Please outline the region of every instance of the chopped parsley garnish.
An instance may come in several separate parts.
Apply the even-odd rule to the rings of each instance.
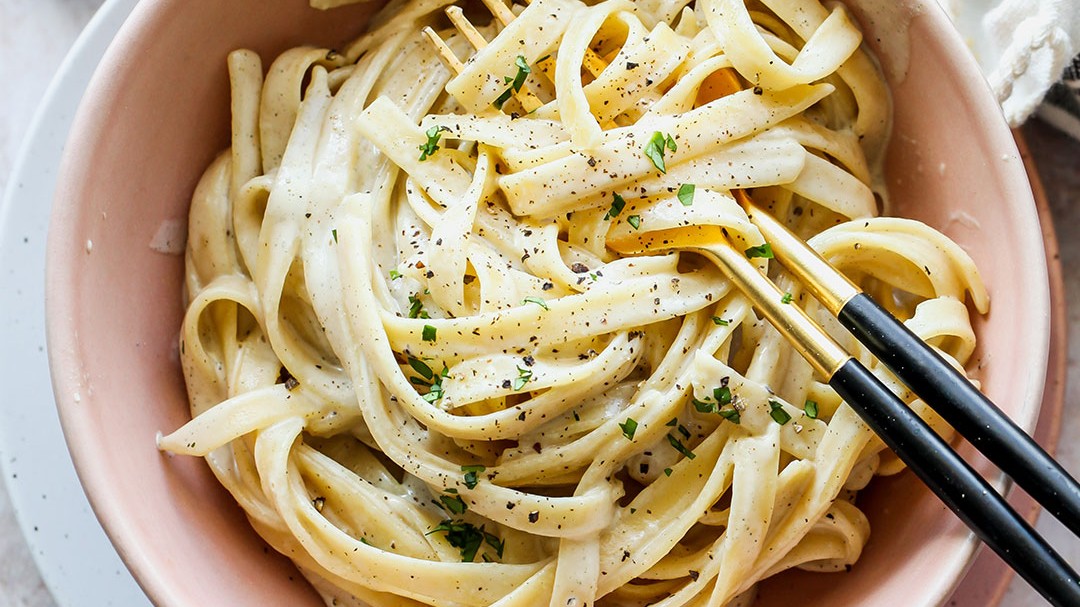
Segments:
[[[523,369],[519,367],[517,368],[519,375],[513,381],[513,389],[516,391],[520,391],[532,378],[533,372],[529,369]]]
[[[479,481],[478,474],[483,472],[487,469],[482,465],[464,465],[460,467],[464,475],[464,483],[468,489],[474,489],[477,485]]]
[[[449,377],[449,368],[445,364],[441,372],[437,374],[423,361],[409,355],[407,362],[412,369],[422,377],[420,378],[410,377],[410,382],[416,385],[426,387],[429,389],[428,393],[423,395],[424,400],[432,404],[443,397],[443,392],[442,379]]]
[[[535,296],[532,296],[524,298],[523,303],[532,303],[542,307],[545,311],[550,309],[546,303],[547,302],[543,299]]]
[[[442,371],[442,372],[432,378],[428,393],[423,396],[423,397],[427,402],[432,403],[441,399],[444,393],[442,384],[442,380],[449,376],[449,369],[445,364]]]
[[[447,127],[433,126],[426,131],[427,142],[418,146],[421,152],[418,160],[424,161],[429,157],[435,154],[440,148],[438,144],[441,137],[441,132],[449,130]]]
[[[793,299],[793,295],[789,292],[785,292],[782,297],[781,299],[781,303],[785,304],[789,304],[791,303]]]
[[[697,456],[690,450],[677,438],[671,434],[667,434],[666,437],[669,443],[674,448],[680,453],[689,459],[693,459]]]
[[[663,471],[666,476],[670,477],[673,471],[672,472],[672,468],[668,467],[670,468],[665,468]]]
[[[770,409],[770,414],[771,418],[782,426],[791,420],[790,416],[784,409],[782,404],[774,400],[769,400],[768,402]]]
[[[627,222],[635,229],[639,229],[641,224],[641,217],[638,215],[632,215],[627,217]]]
[[[493,103],[494,107],[501,110],[505,102],[509,100],[513,93],[512,88],[508,88],[501,94],[496,99]]]
[[[511,85],[493,102],[494,107],[501,109],[514,93],[519,92],[522,88],[528,75],[532,72],[524,56],[520,55],[516,57],[515,62],[517,69],[515,76],[504,76],[504,82]]]
[[[713,396],[719,405],[722,406],[732,402],[732,395],[729,386],[722,386],[714,389]]]
[[[665,154],[665,148],[670,149],[673,153],[677,148],[676,143],[672,137],[656,130],[644,148],[644,153],[652,162],[655,167],[663,173],[666,173]]]
[[[443,395],[443,390],[440,382],[432,385],[430,391],[422,397],[427,401],[431,403],[441,399]]]
[[[717,407],[716,403],[709,402],[697,400],[696,398],[692,398],[692,403],[697,411],[700,413],[710,413],[717,412]]]
[[[716,325],[721,326],[730,326],[730,321],[724,319],[716,316],[711,319]]]
[[[460,496],[454,495],[456,496],[441,495],[439,499],[444,509],[456,515],[462,515],[468,508]]]
[[[331,230],[332,236],[335,243],[338,243],[338,236],[336,228]]]
[[[714,388],[712,396],[716,402],[710,402],[707,398],[704,402],[692,397],[692,404],[698,412],[703,414],[716,413],[728,420],[736,424],[740,424],[740,417],[737,409],[722,409],[721,407],[732,403],[733,397],[729,387],[726,385]]]
[[[815,401],[807,399],[805,403],[804,408],[804,412],[806,416],[812,419],[817,419],[818,415],[818,403]]]
[[[620,423],[618,424],[621,429],[624,436],[629,440],[633,440],[638,424],[634,419],[628,417],[624,423]]]
[[[677,196],[682,205],[687,206],[691,206],[693,203],[696,187],[694,184],[687,183],[681,185],[677,193]]]
[[[745,252],[746,257],[751,259],[756,258],[772,259],[774,256],[770,243],[765,243],[759,246],[754,246],[746,249]]]
[[[448,519],[443,521],[427,535],[438,532],[445,532],[448,543],[453,547],[460,549],[461,557],[463,562],[472,562],[485,539],[484,527],[478,528],[471,524],[463,521],[453,521]]]
[[[504,547],[504,541],[499,539],[498,537],[492,534],[488,533],[481,526],[481,530],[484,534],[485,542],[491,547],[495,549],[497,557],[502,558]],[[489,558],[485,553],[483,556],[486,562]]]
[[[613,192],[613,199],[611,206],[604,219],[607,220],[618,216],[624,208],[626,204],[624,198],[617,193]]]
[[[429,319],[430,317],[427,312],[423,308],[423,304],[419,297],[412,295],[410,295],[408,299],[410,303],[410,308],[408,317],[412,319],[420,318],[421,319]]]
[[[426,380],[431,381],[434,377],[434,373],[430,367],[423,361],[413,357],[409,357],[407,360],[409,365]]]
[[[740,413],[737,409],[731,408],[733,409],[722,409],[718,411],[718,414],[734,424],[739,425],[741,421]]]
[[[423,341],[430,342],[436,341],[436,334],[437,330],[436,327],[429,325],[424,325],[422,332],[422,337]]]
[[[389,271],[389,276],[390,280],[396,280],[402,277],[402,274],[398,271],[393,269]]]

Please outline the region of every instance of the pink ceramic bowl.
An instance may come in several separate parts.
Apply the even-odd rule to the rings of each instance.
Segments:
[[[75,464],[93,507],[129,568],[154,602],[164,607],[203,605],[318,605],[322,603],[287,559],[270,551],[250,528],[241,511],[198,458],[166,457],[155,448],[155,433],[179,427],[190,417],[176,351],[181,309],[183,230],[192,191],[203,169],[228,142],[226,52],[239,47],[253,48],[266,58],[303,41],[334,46],[360,31],[374,7],[367,4],[320,14],[299,0],[275,3],[271,11],[259,0],[147,0],[139,4],[107,53],[84,98],[66,149],[48,244],[47,308],[50,358],[59,411]],[[1049,327],[1048,281],[1040,229],[1024,168],[1009,131],[971,56],[933,0],[856,0],[851,3],[895,93],[895,127],[887,169],[897,213],[927,221],[961,243],[977,261],[990,289],[993,312],[979,323],[979,374],[986,392],[1025,428],[1033,428],[1043,392]],[[970,562],[976,544],[964,527],[909,474],[875,483],[862,499],[874,531],[858,565],[848,574],[787,573],[764,584],[758,605],[927,606],[944,602]]]

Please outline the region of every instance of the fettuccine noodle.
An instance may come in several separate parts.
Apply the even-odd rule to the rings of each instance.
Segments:
[[[232,145],[207,168],[191,204],[181,353],[193,419],[158,442],[170,452],[204,457],[268,543],[295,562],[330,604],[384,606],[725,605],[751,601],[757,581],[792,567],[835,572],[856,562],[871,530],[853,498],[874,477],[903,467],[717,269],[688,253],[620,258],[604,243],[651,230],[698,224],[721,225],[776,282],[943,434],[950,430],[887,372],[779,267],[731,192],[745,190],[960,367],[967,362],[975,343],[965,299],[985,313],[987,296],[969,256],[943,235],[913,220],[875,217],[885,196],[879,169],[890,122],[889,94],[847,11],[812,0],[602,0],[532,0],[507,24],[481,22],[485,44],[475,51],[442,17],[451,0],[394,0],[373,20],[371,30],[341,52],[306,46],[285,51],[264,71],[259,56],[241,49],[228,57],[232,91]],[[420,29],[430,24],[464,64],[448,70]]]

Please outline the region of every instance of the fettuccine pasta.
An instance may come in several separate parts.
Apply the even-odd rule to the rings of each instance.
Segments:
[[[879,172],[891,117],[888,91],[847,10],[815,0],[602,0],[539,0],[509,8],[511,20],[476,18],[480,43],[470,42],[442,16],[451,0],[393,0],[347,49],[296,47],[276,57],[265,72],[260,57],[243,49],[230,55],[233,144],[208,167],[192,198],[186,262],[187,307],[180,346],[193,420],[158,441],[167,452],[203,456],[267,543],[293,560],[330,605],[554,606],[720,605],[748,603],[758,581],[790,568],[836,572],[856,562],[871,530],[854,497],[875,475],[897,473],[903,466],[716,268],[688,252],[622,257],[606,246],[609,239],[688,225],[718,225],[800,305],[944,434],[950,430],[885,370],[772,260],[769,248],[732,193],[748,193],[961,368],[975,348],[967,303],[985,313],[987,296],[969,256],[940,233],[912,220],[876,217],[887,198]],[[431,26],[461,64],[441,54],[420,31]]]

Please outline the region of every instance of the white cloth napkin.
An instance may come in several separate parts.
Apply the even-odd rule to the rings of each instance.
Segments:
[[[1008,122],[1014,126],[1021,124],[1037,110],[1052,87],[1071,87],[1060,84],[1066,69],[1080,50],[1080,0],[939,0],[969,44],[1000,103]],[[1074,117],[1075,136],[1080,137],[1080,113]],[[1069,96],[1076,107],[1078,89],[1073,87]],[[1051,95],[1050,102],[1059,105],[1054,99],[1059,95]]]

